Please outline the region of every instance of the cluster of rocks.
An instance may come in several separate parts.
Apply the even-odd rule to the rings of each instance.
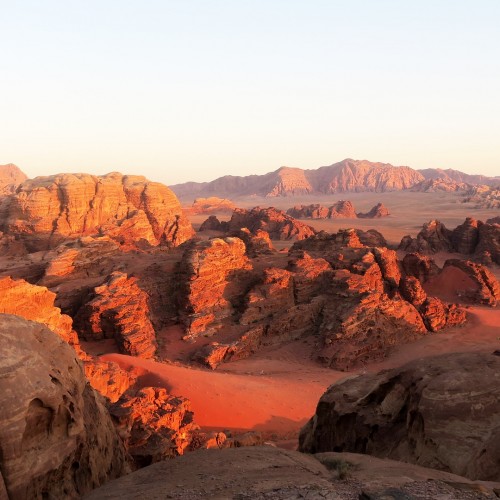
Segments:
[[[466,255],[470,255],[476,260],[484,264],[489,264],[493,263],[500,264],[500,225],[493,222],[484,222],[468,217],[464,223],[451,230],[447,229],[444,224],[437,220],[433,220],[425,224],[422,229],[415,238],[408,236],[403,237],[398,249],[408,252],[433,253],[442,252],[457,252]]]
[[[381,203],[376,204],[368,213],[356,213],[352,202],[347,200],[342,200],[337,202],[333,205],[328,207],[319,204],[301,205],[297,205],[287,210],[287,214],[293,217],[298,218],[325,219],[350,218],[379,218],[388,216],[390,213],[388,209]]]

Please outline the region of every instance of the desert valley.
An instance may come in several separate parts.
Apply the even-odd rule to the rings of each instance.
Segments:
[[[228,176],[209,182],[166,186],[137,175],[60,174],[30,179],[12,163],[0,167],[0,500],[79,498],[208,498],[455,499],[500,498],[500,177],[472,175],[453,170],[422,170],[348,159],[312,170],[284,167],[264,175]]]

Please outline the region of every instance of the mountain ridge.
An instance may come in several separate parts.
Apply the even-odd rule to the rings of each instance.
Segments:
[[[259,175],[239,176],[227,175],[208,182],[188,182],[170,186],[177,196],[181,197],[207,195],[228,197],[249,196],[276,197],[315,194],[330,194],[350,192],[383,192],[409,189],[427,180],[436,179],[452,183],[485,184],[494,184],[499,182],[497,178],[468,174],[455,170],[430,169],[417,170],[407,166],[394,166],[388,163],[354,160],[349,158],[333,164],[313,169],[303,169],[291,167],[281,167],[274,171]]]

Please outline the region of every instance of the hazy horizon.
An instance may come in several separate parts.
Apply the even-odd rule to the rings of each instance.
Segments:
[[[500,2],[483,0],[474,3],[430,0],[404,5],[399,1],[326,1],[305,2],[290,0],[232,2],[225,0],[179,2],[153,0],[146,2],[115,1],[78,3],[19,1],[0,5],[3,78],[1,82],[0,164],[15,163],[30,177],[65,172],[106,173],[112,171],[142,175],[169,185],[190,181],[208,181],[224,175],[264,174],[284,166],[313,169],[349,158],[409,166],[416,169],[450,168],[473,174],[500,176],[500,61],[498,57]]]

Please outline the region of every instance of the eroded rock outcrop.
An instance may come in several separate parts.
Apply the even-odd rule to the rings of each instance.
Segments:
[[[192,432],[199,428],[193,421],[193,414],[190,410],[190,403],[186,398],[170,396],[164,388],[146,387],[136,391],[129,391],[125,394],[115,403],[110,406],[109,410],[126,445],[128,451],[134,459],[137,465],[141,467],[176,456],[181,455],[191,442]]]
[[[282,211],[272,207],[268,208],[256,207],[250,210],[236,209],[233,213],[228,225],[228,232],[238,231],[242,228],[248,228],[253,234],[258,230],[266,231],[272,240],[301,240],[313,236],[316,232],[313,228],[301,222],[286,214]]]
[[[179,296],[180,313],[187,337],[192,337],[202,334],[213,333],[222,326],[220,321],[231,316],[234,310],[229,298],[234,298],[235,293],[230,293],[231,285],[238,285],[238,276],[251,268],[244,242],[238,238],[229,237],[224,239],[216,238],[208,241],[196,242],[185,251],[180,265],[179,274],[180,287]]]
[[[300,433],[300,451],[311,453],[325,451],[348,451],[395,459],[451,472],[473,479],[500,480],[500,400],[498,396],[500,377],[500,357],[483,353],[457,353],[417,360],[400,367],[375,374],[363,375],[332,385],[320,399],[315,415]]]
[[[125,449],[100,398],[88,384],[74,350],[56,334],[43,325],[13,315],[0,315],[0,404],[2,411],[0,422],[0,469],[8,498],[17,500],[40,498],[77,498],[109,480],[125,474],[129,469]]]
[[[405,255],[402,261],[402,267],[406,275],[415,277],[422,283],[424,283],[432,277],[437,275],[440,271],[439,267],[435,264],[434,260],[427,256],[417,253],[410,253]]]
[[[262,255],[267,255],[272,254],[274,250],[270,236],[267,232],[259,229],[252,233],[248,228],[242,228],[241,230],[232,232],[230,236],[239,238],[244,242],[248,256],[253,258]]]
[[[19,235],[33,251],[55,247],[65,239],[88,235],[106,234],[122,244],[129,245],[142,241],[155,246],[161,244],[176,246],[190,238],[193,233],[191,225],[183,215],[180,204],[172,191],[162,184],[151,182],[141,176],[124,176],[118,173],[112,173],[100,177],[87,174],[62,174],[28,180],[20,185],[14,194],[10,195],[2,208],[1,230],[9,234]]]
[[[432,253],[443,251],[447,252],[452,251],[451,235],[452,231],[448,230],[439,220],[433,220],[425,224],[415,239],[408,236],[403,237],[398,249],[409,252]]]
[[[60,309],[54,306],[56,294],[50,291],[45,287],[33,285],[23,280],[15,280],[8,277],[4,278],[0,278],[0,313],[12,314],[17,315],[29,320],[36,321],[45,325],[51,330],[60,336],[66,342],[74,346],[78,345],[78,339],[72,327],[72,320],[69,316],[62,314]]]
[[[81,336],[87,340],[98,340],[104,338],[114,338],[121,352],[130,355],[145,358],[154,358],[157,347],[155,332],[150,320],[147,294],[137,285],[137,278],[131,277],[124,273],[116,271],[112,273],[106,282],[101,286],[95,288],[95,297],[80,309],[75,319],[75,327]]]
[[[207,231],[225,231],[227,228],[227,223],[222,222],[214,215],[210,215],[200,226],[199,230],[200,232]]]
[[[0,196],[13,193],[21,183],[27,179],[27,177],[16,165],[12,164],[7,164],[5,165],[0,165]]]
[[[372,208],[369,212],[365,213],[359,213],[358,212],[357,217],[362,218],[379,218],[389,216],[390,214],[389,210],[382,204],[384,203],[379,202],[378,204],[373,207]]]
[[[231,213],[237,206],[230,200],[225,198],[213,197],[209,197],[207,198],[196,198],[191,206],[184,209],[184,210],[188,215],[195,214],[227,213]]]
[[[476,286],[474,290],[464,290],[460,292],[468,298],[477,303],[495,306],[500,299],[500,285],[494,274],[484,266],[470,261],[455,259],[448,259],[444,264],[444,269],[451,266],[461,270],[469,277]]]

